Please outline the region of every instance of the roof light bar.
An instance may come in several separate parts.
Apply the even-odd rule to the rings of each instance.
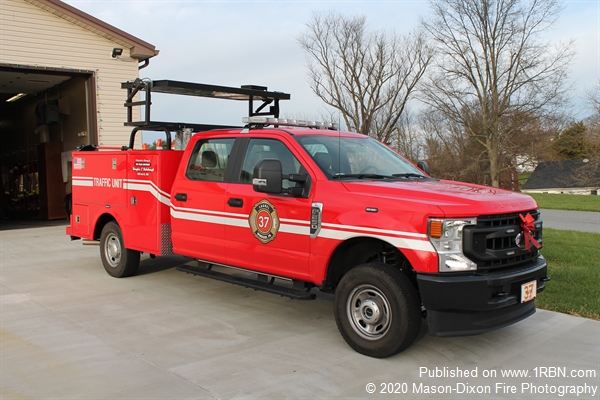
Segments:
[[[243,117],[242,121],[245,124],[252,124],[275,125],[281,126],[304,127],[318,129],[323,129],[338,130],[338,124],[331,122],[308,121],[302,120],[279,118],[266,117],[258,116],[254,116],[250,117]]]

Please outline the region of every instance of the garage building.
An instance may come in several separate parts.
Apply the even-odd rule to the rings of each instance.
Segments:
[[[121,87],[121,82],[132,81],[139,77],[139,69],[148,65],[150,59],[159,53],[154,46],[58,0],[0,0],[0,117],[2,190],[1,195],[1,219],[63,219],[67,217],[64,205],[65,194],[70,192],[70,152],[81,144],[96,144],[110,146],[120,146],[127,143],[131,129],[122,125],[127,116],[124,104],[126,93]]]

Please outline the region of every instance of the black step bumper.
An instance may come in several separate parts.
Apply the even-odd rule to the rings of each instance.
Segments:
[[[521,303],[521,284],[537,280],[537,293],[543,292],[547,279],[547,265],[545,259],[540,256],[535,262],[526,266],[512,269],[487,272],[476,272],[469,274],[417,274],[417,280],[422,302],[427,312],[429,334],[435,336],[458,336],[478,334],[501,328],[519,321],[535,313],[535,301]]]

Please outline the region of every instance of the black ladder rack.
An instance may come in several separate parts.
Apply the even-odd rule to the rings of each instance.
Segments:
[[[242,101],[248,101],[248,116],[270,116],[278,118],[280,110],[279,105],[279,100],[289,100],[291,96],[287,93],[268,91],[266,86],[244,85],[239,88],[169,80],[143,80],[138,78],[132,82],[125,82],[121,84],[121,89],[127,89],[127,98],[124,105],[127,109],[127,120],[123,125],[134,127],[130,137],[129,148],[133,149],[136,133],[141,130],[152,131],[164,131],[166,135],[166,148],[170,150],[171,142],[170,132],[180,130],[184,128],[190,128],[196,132],[224,128],[238,128],[239,126],[153,121],[151,117],[151,93],[162,93]],[[144,119],[139,121],[133,121],[133,108],[145,106]],[[134,97],[141,92],[145,93],[142,100],[134,101]],[[255,108],[254,101],[262,102]],[[264,111],[268,105],[268,110]]]

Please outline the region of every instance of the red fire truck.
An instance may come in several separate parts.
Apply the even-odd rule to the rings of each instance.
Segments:
[[[536,312],[534,299],[548,281],[546,262],[538,251],[542,241],[542,223],[537,205],[530,196],[489,187],[435,179],[427,175],[425,162],[418,167],[374,139],[359,134],[337,130],[329,124],[279,119],[279,102],[291,96],[256,86],[233,88],[173,81],[136,81],[122,84],[127,89],[128,125],[133,127],[129,145],[117,151],[88,146],[73,154],[72,220],[66,231],[72,238],[99,242],[102,262],[109,275],[120,278],[135,274],[142,252],[155,256],[178,254],[198,260],[197,265],[183,264],[177,270],[299,299],[315,299],[314,289],[335,294],[334,316],[341,335],[357,352],[374,357],[387,357],[406,349],[415,340],[425,317],[430,335],[443,336],[479,334],[520,321]],[[192,95],[247,101],[250,109],[242,127],[224,127],[151,121],[149,112],[152,92]],[[164,150],[134,150],[136,133],[142,130],[165,131]],[[197,131],[183,151],[171,150],[171,133],[188,126]],[[143,121],[132,121],[132,107],[146,106]],[[143,100],[133,100],[139,92]],[[255,110],[252,102],[262,102]]]

